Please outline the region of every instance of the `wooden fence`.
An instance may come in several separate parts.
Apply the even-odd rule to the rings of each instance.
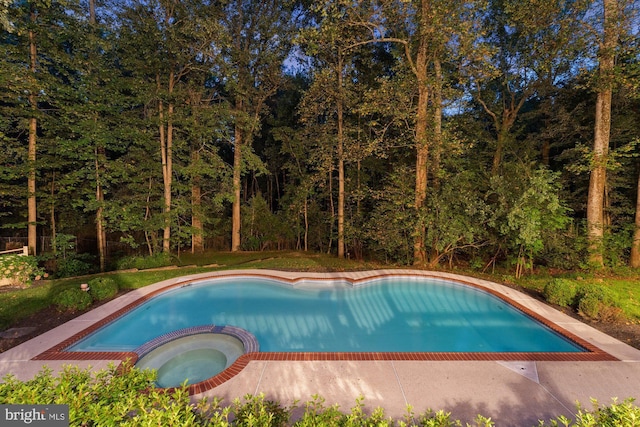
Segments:
[[[9,254],[17,254],[21,256],[28,256],[29,254],[28,246],[23,246],[22,248],[14,249],[10,250],[0,251],[0,255]]]

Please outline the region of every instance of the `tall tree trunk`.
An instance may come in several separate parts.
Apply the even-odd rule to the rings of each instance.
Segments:
[[[640,268],[640,172],[638,176],[637,190],[636,197],[635,226],[631,251],[630,260],[630,266],[634,268]]]
[[[171,220],[170,216],[171,212],[172,165],[172,139],[173,129],[172,125],[173,105],[170,101],[168,105],[166,115],[166,130],[165,127],[165,109],[163,100],[160,98],[158,102],[159,126],[159,137],[161,156],[163,180],[163,203],[164,223],[162,249],[164,253],[170,253]],[[173,90],[173,73],[170,73],[169,78],[168,94],[171,95]],[[161,86],[160,75],[156,75],[156,80],[158,92],[161,93]]]
[[[101,184],[101,160],[104,156],[104,147],[96,147],[95,152],[95,163],[96,185],[96,199],[98,206],[96,212],[96,230],[98,251],[100,271],[104,272],[106,268],[106,234],[104,224],[104,195]]]
[[[434,62],[435,82],[434,89],[434,121],[433,144],[433,153],[432,172],[434,188],[439,189],[440,185],[440,181],[439,177],[443,135],[442,126],[443,85],[443,77],[441,63],[439,59],[435,59]]]
[[[304,231],[304,251],[307,252],[308,250],[308,235],[309,229],[308,208],[308,198],[305,193],[304,205],[303,209],[304,221],[305,228]]]
[[[55,182],[56,176],[54,171],[52,175],[51,184],[50,194],[51,198],[50,207],[50,216],[51,238],[51,250],[55,256],[57,249],[55,244],[56,240],[56,234],[57,232],[56,227],[55,204]]]
[[[337,140],[338,174],[338,206],[337,219],[338,227],[337,254],[338,258],[345,258],[344,221],[345,187],[344,178],[344,141],[343,104],[344,100],[343,95],[343,75],[342,53],[339,51],[338,56],[337,76],[338,82],[337,117],[337,128],[338,136]]]
[[[106,233],[104,223],[104,195],[101,183],[101,175],[106,159],[105,147],[99,146],[96,141],[95,156],[96,199],[97,204],[96,217],[96,233],[99,264],[100,271],[104,272],[106,268],[106,254],[107,250]],[[92,31],[95,31],[96,17],[95,0],[89,0],[89,21]],[[98,119],[97,114],[94,117],[94,122],[97,126]]]
[[[328,191],[331,217],[329,239],[327,251],[327,254],[331,253],[333,241],[334,222],[336,217],[335,207],[333,195],[333,159],[329,162],[329,170],[327,171],[328,187]]]
[[[28,33],[29,42],[30,70],[32,74],[33,83],[28,96],[32,114],[29,120],[28,149],[28,175],[27,179],[28,195],[28,246],[30,255],[36,255],[37,239],[37,223],[36,188],[36,154],[37,132],[37,108],[36,83],[37,51],[34,31],[30,30]],[[35,12],[32,8],[30,16],[31,21],[35,26],[36,16]]]
[[[231,248],[232,252],[240,251],[241,245],[241,183],[242,161],[242,152],[243,134],[239,123],[236,122],[235,126],[234,141],[234,154],[233,177],[233,185],[234,197],[232,207],[232,243]],[[236,110],[239,115],[242,110],[243,106],[242,101],[238,100],[236,103]]]
[[[421,212],[424,206],[427,192],[428,160],[429,149],[428,144],[428,111],[429,89],[427,79],[427,45],[428,41],[426,35],[422,35],[417,55],[415,69],[418,86],[418,100],[416,118],[415,140],[416,148],[416,159],[415,198],[414,205],[418,218],[416,224],[414,243],[414,265],[424,265],[426,261],[425,236],[425,226],[421,216]],[[426,12],[426,6],[423,7],[423,16]],[[422,1],[424,6],[427,1]]]
[[[492,164],[491,175],[494,176],[498,175],[499,169],[502,162],[504,147],[505,147],[508,134],[508,131],[504,127],[504,123],[501,123],[503,127],[498,129],[498,132],[496,142],[496,146],[495,150]]]
[[[191,191],[192,227],[193,228],[192,235],[192,253],[202,253],[204,250],[203,237],[204,233],[202,220],[201,203],[201,191],[200,178],[199,176],[195,176],[192,182]],[[198,162],[199,158],[199,154],[197,150],[193,150],[192,155],[192,163]]]
[[[149,256],[153,256],[154,252],[157,247],[155,236],[155,231],[150,232],[145,228],[145,240],[147,244],[148,252]],[[153,186],[153,180],[150,178],[149,180],[148,191],[146,199],[145,209],[145,213],[144,222],[148,221],[151,214],[150,204],[151,198],[151,193]]]
[[[93,26],[96,22],[96,7],[95,0],[89,0],[89,23]]]
[[[597,96],[595,116],[593,156],[588,193],[587,208],[587,229],[589,245],[589,262],[598,266],[604,266],[603,249],[602,245],[604,234],[604,202],[606,183],[606,172],[609,147],[611,119],[611,106],[614,65],[614,56],[617,39],[617,0],[604,0],[604,39],[599,51],[599,65],[600,85]]]
[[[173,123],[174,105],[171,101],[168,105],[167,114],[166,152],[166,180],[164,183],[164,199],[165,221],[165,226],[163,232],[163,252],[169,254],[170,250],[171,224],[172,183],[172,158],[173,136]],[[169,91],[170,97],[173,91],[173,75],[171,73]]]

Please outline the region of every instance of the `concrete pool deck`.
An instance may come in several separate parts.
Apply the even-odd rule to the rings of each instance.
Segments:
[[[210,390],[194,395],[194,400],[205,396],[223,398],[225,403],[243,395],[264,393],[266,398],[290,405],[297,401],[301,407],[315,395],[323,397],[327,406],[337,404],[347,413],[361,396],[366,412],[382,406],[387,416],[401,419],[407,412],[407,405],[411,405],[415,414],[419,414],[429,409],[451,412],[453,418],[471,423],[478,413],[490,418],[499,426],[534,426],[539,418],[546,421],[559,415],[571,416],[575,411],[575,404],[578,400],[585,409],[591,409],[590,399],[595,398],[602,404],[609,404],[612,398],[634,398],[640,401],[640,351],[568,316],[535,299],[503,285],[478,279],[448,273],[411,270],[382,270],[362,272],[320,273],[303,273],[260,270],[236,270],[185,276],[157,283],[129,293],[46,333],[0,354],[0,378],[10,373],[23,380],[31,379],[45,365],[56,371],[69,364],[96,369],[102,369],[121,360],[102,360],[98,357],[84,360],[33,360],[38,356],[149,294],[176,284],[216,277],[247,274],[277,276],[287,280],[321,278],[358,280],[385,275],[422,275],[470,283],[502,295],[550,321],[572,334],[614,357],[619,361],[488,360],[304,360],[251,360],[232,378]]]

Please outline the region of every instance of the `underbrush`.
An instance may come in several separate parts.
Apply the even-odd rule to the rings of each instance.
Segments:
[[[120,259],[116,264],[116,270],[123,270],[134,268],[140,270],[163,267],[169,266],[176,262],[175,258],[168,254],[162,252],[149,256],[128,256]]]
[[[9,255],[4,255],[0,256],[0,282],[13,286],[24,287],[30,286],[34,279],[38,280],[44,275],[44,271],[38,265],[37,259],[34,257],[13,254]]]
[[[48,404],[63,404],[69,407],[69,426],[136,426],[145,425],[168,426],[191,426],[238,427],[281,426],[308,427],[312,426],[347,427],[369,426],[384,427],[448,427],[463,426],[462,422],[453,418],[449,412],[428,410],[416,416],[409,407],[404,418],[396,420],[386,416],[383,409],[379,408],[368,414],[364,410],[363,400],[359,398],[350,412],[342,412],[337,405],[327,406],[322,398],[317,396],[303,405],[304,412],[297,420],[291,419],[296,406],[284,406],[261,395],[234,399],[228,406],[223,406],[221,400],[202,400],[192,403],[185,387],[168,390],[153,388],[156,372],[149,370],[142,371],[125,363],[119,368],[113,366],[93,374],[90,370],[68,366],[56,377],[47,369],[40,372],[30,381],[21,381],[10,375],[5,377],[0,385],[0,404],[22,404],[27,405]],[[594,400],[592,412],[578,407],[575,422],[561,415],[550,422],[540,421],[539,427],[565,426],[578,427],[613,426],[628,427],[640,425],[640,408],[630,399],[620,403],[614,400],[609,406],[601,406]],[[478,427],[496,426],[491,419],[478,414],[472,425]]]
[[[567,307],[586,318],[600,322],[617,323],[621,322],[640,323],[640,289],[637,284],[640,280],[640,271],[619,269],[615,270],[556,272],[541,270],[529,276],[525,276],[518,280],[505,280],[505,282],[515,284],[545,298],[547,302],[563,307]]]
[[[618,322],[623,320],[625,316],[614,295],[606,286],[593,283],[581,283],[569,279],[557,278],[548,282],[544,289],[543,294],[546,300],[551,303],[557,305],[571,308],[584,317],[595,320],[610,322]]]

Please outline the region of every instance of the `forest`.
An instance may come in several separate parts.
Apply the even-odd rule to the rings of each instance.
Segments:
[[[31,254],[46,257],[59,275],[111,269],[119,257],[135,254],[168,256],[186,252],[295,250],[331,253],[336,256],[427,267],[462,264],[481,269],[507,265],[518,277],[537,266],[562,269],[640,266],[640,2],[633,0],[4,0],[0,1],[0,250],[27,245]]]

